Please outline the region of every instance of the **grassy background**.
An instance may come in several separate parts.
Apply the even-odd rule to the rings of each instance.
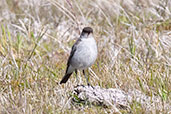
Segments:
[[[0,2],[0,89],[0,113],[75,113],[113,113],[112,108],[92,107],[86,106],[77,108],[73,106],[68,106],[68,100],[73,89],[76,84],[76,80],[74,74],[66,84],[62,86],[58,84],[65,72],[67,60],[70,52],[71,47],[75,41],[79,36],[81,29],[86,26],[91,26],[94,30],[94,35],[98,44],[98,58],[95,64],[89,69],[90,81],[93,85],[98,85],[104,88],[118,88],[126,92],[133,91],[139,91],[152,98],[157,97],[160,99],[157,105],[150,108],[145,107],[139,103],[135,102],[130,104],[131,113],[171,113],[171,94],[170,96],[171,88],[171,0],[94,0],[86,0],[84,1],[76,0],[2,0]],[[80,76],[81,83],[86,84],[84,77]],[[120,111],[123,113],[129,113],[126,111]]]

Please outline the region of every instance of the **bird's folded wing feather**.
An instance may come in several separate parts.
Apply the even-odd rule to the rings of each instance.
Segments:
[[[67,72],[71,62],[71,60],[77,48],[77,46],[81,41],[81,39],[79,38],[72,47],[72,49],[67,63],[67,67],[66,72]]]

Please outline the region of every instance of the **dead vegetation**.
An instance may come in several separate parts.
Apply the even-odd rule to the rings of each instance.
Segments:
[[[171,87],[171,8],[171,0],[93,0],[80,1],[74,0],[0,0],[0,23],[1,27],[0,32],[0,113],[92,113],[112,113],[116,112],[121,113],[171,113],[170,93]],[[80,102],[78,106],[68,103],[73,98],[79,98],[72,93],[77,84],[73,75],[66,85],[58,85],[65,72],[67,59],[72,45],[79,36],[80,30],[86,26],[91,26],[94,30],[94,35],[98,44],[98,50],[99,54],[96,62],[89,71],[89,79],[92,85],[106,89],[111,88],[122,91],[128,94],[131,92],[132,97],[139,95],[145,99],[145,103],[151,102],[147,108],[143,101],[138,102],[137,100],[128,103],[129,110],[117,107],[117,112],[114,105],[107,108],[98,106],[94,106]],[[80,84],[86,84],[84,78],[80,76]],[[153,104],[152,99],[157,99],[157,104]]]

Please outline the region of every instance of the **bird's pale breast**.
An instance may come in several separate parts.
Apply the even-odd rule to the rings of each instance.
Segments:
[[[94,38],[88,38],[86,39],[82,39],[82,41],[78,44],[77,49],[75,53],[72,58],[71,63],[72,66],[77,69],[84,69],[91,66],[95,61],[97,57],[97,46],[95,41]]]

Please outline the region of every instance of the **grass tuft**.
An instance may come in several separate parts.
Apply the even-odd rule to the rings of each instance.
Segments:
[[[75,41],[79,36],[81,29],[86,26],[91,26],[94,31],[94,35],[98,45],[98,58],[95,64],[89,70],[89,79],[92,85],[98,85],[104,88],[118,88],[127,92],[131,91],[134,92],[139,91],[146,96],[150,96],[151,100],[156,98],[160,99],[155,103],[151,102],[151,105],[145,105],[145,103],[136,101],[129,104],[131,111],[120,109],[120,112],[127,113],[167,113],[171,112],[170,104],[171,98],[171,51],[171,1],[169,0],[150,0],[142,1],[130,0],[124,1],[120,0],[116,1],[108,0],[94,1],[88,0],[84,1],[70,0],[34,0],[30,1],[26,0],[1,0],[0,3],[0,85],[0,113],[92,113],[115,113],[112,108],[97,107],[87,103],[78,102],[82,106],[74,107],[74,104],[69,104],[70,95],[76,83],[74,74],[65,85],[59,85],[59,82],[62,78],[64,74],[71,47]],[[82,83],[86,84],[83,76],[79,76]],[[76,100],[78,96],[73,96]]]

